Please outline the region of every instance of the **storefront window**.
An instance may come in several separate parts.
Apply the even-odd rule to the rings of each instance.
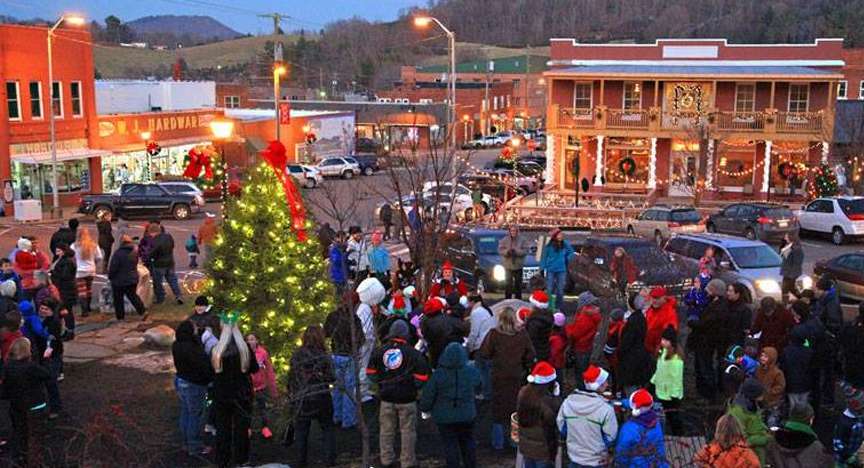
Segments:
[[[52,164],[27,164],[19,162],[12,162],[12,177],[15,182],[16,199],[27,199],[38,198],[52,194]],[[59,162],[57,166],[57,178],[60,193],[83,192],[91,191],[90,177],[88,160],[83,160]]]
[[[752,192],[753,177],[754,169],[754,161],[756,149],[754,145],[733,143],[723,144],[719,145],[717,156],[717,185],[728,189],[733,188],[748,193]]]
[[[611,138],[605,148],[605,176],[607,184],[647,184],[648,178],[648,164],[650,149],[647,140],[639,139],[621,139]]]
[[[800,194],[803,184],[803,180],[807,172],[807,165],[809,149],[807,143],[781,143],[777,142],[773,148],[771,161],[770,184],[769,188],[772,193],[783,194]]]
[[[149,174],[147,170],[148,157],[145,150],[110,155],[102,158],[103,187],[106,192],[116,190],[124,183],[144,182],[156,178],[157,174],[180,176],[185,169],[184,159],[188,151],[198,145],[184,145],[172,147],[163,147],[159,155],[150,157],[151,164]],[[200,145],[208,145],[208,142],[202,142]]]
[[[581,143],[577,140],[574,142],[570,142],[565,148],[564,157],[564,188],[567,190],[575,190],[577,184],[585,171],[580,168],[580,174],[578,179],[574,171],[576,160],[580,157],[582,149]]]

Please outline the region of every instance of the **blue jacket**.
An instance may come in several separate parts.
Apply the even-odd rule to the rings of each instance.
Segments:
[[[665,452],[664,438],[662,428],[653,409],[630,419],[623,424],[618,435],[615,453],[614,467],[631,467],[638,468],[642,467],[663,468],[669,467]]]
[[[698,320],[709,302],[709,297],[703,288],[697,288],[694,286],[688,292],[684,298],[684,302],[687,307],[687,321]]]
[[[836,287],[833,287],[824,292],[826,293],[819,300],[815,301],[811,307],[811,316],[816,316],[821,320],[827,330],[836,335],[839,331],[843,324],[843,314],[841,309]]]
[[[51,341],[52,337],[46,328],[44,327],[32,302],[26,300],[19,303],[19,310],[22,316],[23,321],[22,332],[25,336],[32,341],[40,337],[42,340]]]
[[[329,252],[330,268],[330,277],[333,282],[337,284],[343,284],[347,282],[347,259],[345,251],[339,246],[334,244],[330,248]]]
[[[16,287],[16,294],[14,298],[17,302],[23,300],[23,289],[21,283],[21,278],[19,274],[15,271],[11,271],[7,273],[0,271],[0,283],[10,280],[14,280]]]
[[[389,253],[382,245],[371,247],[367,255],[372,273],[384,273],[390,270],[391,262]]]
[[[462,345],[455,343],[450,343],[445,349],[438,361],[438,367],[423,389],[419,405],[420,411],[431,412],[435,424],[448,424],[470,422],[476,418],[475,394],[481,389],[480,373],[473,367],[467,366],[467,353]]]
[[[547,243],[543,250],[540,263],[540,268],[548,273],[558,273],[567,271],[567,265],[575,252],[568,240],[564,240],[562,249],[557,249],[553,247],[551,242]]]

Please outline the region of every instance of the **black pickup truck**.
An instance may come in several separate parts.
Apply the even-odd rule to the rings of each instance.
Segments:
[[[174,194],[157,184],[132,183],[123,184],[117,194],[96,194],[82,196],[78,212],[85,214],[91,214],[98,218],[107,213],[111,213],[118,218],[171,216],[178,220],[186,220],[195,212],[200,211],[203,202],[194,195],[188,194]]]

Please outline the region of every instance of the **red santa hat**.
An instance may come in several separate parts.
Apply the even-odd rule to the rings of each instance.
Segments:
[[[655,286],[657,287],[652,288],[649,294],[651,298],[661,298],[666,296],[666,291],[664,287],[660,286]]]
[[[517,321],[520,326],[525,323],[531,314],[531,309],[527,307],[523,307],[519,309],[518,308],[516,316]]]
[[[647,390],[640,388],[632,393],[629,398],[630,405],[633,416],[638,416],[653,407],[653,398]]]
[[[582,374],[583,381],[587,390],[592,391],[597,391],[607,380],[609,375],[607,371],[599,367],[592,365],[590,365]]]
[[[435,297],[428,299],[424,305],[423,310],[424,315],[434,315],[439,313],[443,311],[447,304],[445,299],[440,297]]]
[[[555,370],[547,361],[539,361],[534,367],[531,373],[527,378],[527,382],[540,385],[551,383],[555,381],[557,377]]]
[[[400,293],[394,294],[392,304],[392,309],[393,313],[400,315],[404,315],[406,311],[406,304],[404,296]]]
[[[452,263],[449,261],[444,261],[444,262],[441,269],[442,269],[442,273],[444,271],[450,270],[448,271],[453,271],[454,268]]]
[[[544,309],[548,308],[549,302],[549,298],[545,291],[541,290],[535,290],[530,297],[530,303],[539,309]]]

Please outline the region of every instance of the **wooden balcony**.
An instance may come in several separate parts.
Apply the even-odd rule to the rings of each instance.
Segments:
[[[561,127],[574,128],[595,128],[593,109],[579,109],[561,108],[558,113],[558,122]]]
[[[776,131],[779,133],[817,133],[821,134],[823,131],[823,112],[817,112],[797,113],[783,112],[777,112],[776,117]]]
[[[714,113],[715,125],[718,130],[723,131],[733,131],[737,132],[756,131],[764,131],[765,127],[765,114],[761,113],[743,113],[723,111],[718,111]]]
[[[626,110],[616,109],[607,109],[606,125],[609,129],[636,129],[647,130],[649,127],[649,111],[644,109],[630,109]]]

